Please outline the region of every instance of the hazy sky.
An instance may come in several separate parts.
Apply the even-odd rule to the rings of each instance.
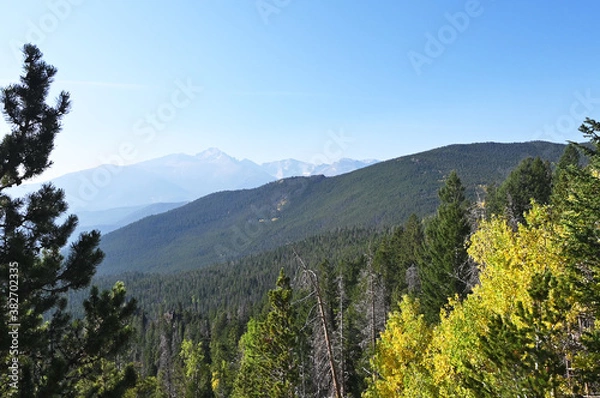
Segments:
[[[341,157],[387,159],[452,143],[582,140],[577,128],[585,116],[600,118],[600,38],[596,18],[600,13],[598,0],[574,1],[458,1],[226,0],[160,1],[144,0],[3,1],[0,16],[0,86],[17,80],[23,60],[17,50],[26,42],[33,42],[59,70],[54,88],[71,92],[74,110],[67,117],[53,157],[55,164],[47,178],[107,162],[132,163],[172,153],[194,154],[215,146],[233,156],[262,162],[291,157],[307,161],[334,161]],[[0,134],[6,133],[7,126],[0,123]]]

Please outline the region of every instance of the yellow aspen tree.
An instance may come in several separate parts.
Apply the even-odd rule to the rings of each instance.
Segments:
[[[564,277],[564,264],[555,238],[556,232],[546,208],[535,205],[527,216],[527,224],[520,224],[516,232],[502,218],[495,218],[482,224],[472,238],[469,253],[480,265],[480,284],[473,289],[473,293],[460,303],[457,299],[451,299],[448,304],[447,316],[442,318],[440,324],[434,331],[428,355],[431,359],[429,365],[433,381],[439,388],[439,397],[461,397],[510,396],[515,393],[506,382],[506,378],[502,368],[488,358],[486,344],[494,337],[489,335],[494,320],[499,317],[523,332],[529,327],[522,314],[531,313],[534,309],[534,301],[530,293],[534,281],[537,276],[548,273],[558,278]],[[523,347],[514,355],[526,357],[529,347]],[[551,328],[567,330],[565,323],[553,324]],[[543,332],[561,335],[547,326]],[[491,395],[482,394],[482,388],[489,389]],[[477,388],[473,388],[472,380],[477,380]],[[541,335],[533,338],[547,338]],[[569,314],[563,314],[566,320]],[[547,296],[555,298],[555,294]]]
[[[373,379],[369,381],[369,387],[363,396],[367,398],[430,397],[436,396],[427,370],[423,361],[431,336],[431,331],[420,312],[418,301],[405,295],[397,311],[392,312],[376,348],[376,352],[371,362],[372,368],[374,372]]]

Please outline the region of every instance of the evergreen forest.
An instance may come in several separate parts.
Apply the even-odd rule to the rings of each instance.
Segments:
[[[376,200],[378,189],[389,189],[389,177],[373,178],[373,170],[391,170],[391,163],[334,180],[330,189],[317,177],[270,184],[265,190],[242,192],[231,211],[245,212],[257,191],[281,204],[287,184],[300,193],[283,199],[301,203],[293,212],[305,213],[306,224],[284,212],[276,230],[263,229],[257,239],[265,243],[220,260],[211,251],[202,267],[195,267],[194,244],[185,236],[165,254],[185,246],[185,255],[169,255],[173,262],[168,270],[145,272],[141,260],[129,267],[120,240],[141,253],[158,244],[151,239],[167,239],[152,228],[161,225],[161,217],[142,220],[104,241],[113,254],[110,272],[99,272],[104,256],[98,231],[89,231],[68,244],[78,218],[69,214],[63,192],[49,184],[27,197],[11,197],[6,191],[41,174],[50,164],[49,156],[72,104],[68,92],[61,92],[51,105],[47,98],[58,69],[46,63],[36,45],[23,47],[24,62],[21,80],[1,89],[2,112],[11,129],[0,141],[0,305],[3,309],[0,322],[1,396],[29,397],[223,397],[246,398],[339,397],[392,398],[590,397],[600,395],[600,122],[586,117],[579,128],[584,142],[553,146],[549,156],[525,156],[511,169],[495,175],[458,166],[436,175],[431,186],[392,187],[409,193],[397,207]],[[227,208],[223,193],[168,213],[178,219],[173,237],[196,215],[216,228],[229,222],[200,207]],[[345,202],[355,184],[368,186],[358,202]],[[216,231],[204,245],[219,244]],[[338,196],[323,196],[326,189],[338,192]],[[368,212],[385,207],[378,218]],[[123,261],[122,272],[115,272],[117,260]],[[443,163],[443,157],[421,161]],[[437,163],[431,170],[446,170]]]

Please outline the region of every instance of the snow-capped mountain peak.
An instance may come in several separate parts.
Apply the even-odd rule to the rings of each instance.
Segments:
[[[307,176],[320,174],[330,176],[346,173],[368,165],[364,162],[347,159],[328,165],[317,165],[293,159],[287,159],[259,165],[249,160],[237,160],[217,148],[209,148],[194,156],[180,153],[165,156],[125,166],[100,166],[96,168],[72,173],[57,178],[52,181],[57,187],[63,188],[72,211],[89,210],[103,210],[115,208],[150,205],[159,202],[186,202],[217,191],[253,188],[272,181],[294,176]],[[40,183],[13,188],[13,193],[20,196],[39,189]]]
[[[207,161],[214,161],[231,160],[235,161],[235,159],[225,153],[217,148],[211,147],[197,154],[195,157],[200,160]]]

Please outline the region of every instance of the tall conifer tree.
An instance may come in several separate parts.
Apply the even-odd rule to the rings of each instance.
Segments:
[[[545,162],[538,157],[534,158],[525,158],[511,173],[501,185],[488,199],[488,213],[493,214],[501,214],[506,215],[510,223],[515,227],[517,223],[523,223],[525,220],[524,215],[531,207],[531,199],[535,200],[538,204],[546,204],[549,202],[552,190],[552,174],[549,162]]]
[[[582,344],[584,349],[580,352],[575,361],[583,380],[594,385],[596,390],[600,390],[600,227],[600,122],[587,118],[579,130],[591,140],[591,146],[577,145],[589,158],[589,163],[585,168],[569,167],[565,177],[568,181],[565,188],[566,194],[562,203],[561,211],[562,221],[569,233],[565,246],[565,253],[569,259],[568,268],[577,292],[577,299],[583,310],[579,320]]]
[[[47,183],[38,191],[21,198],[12,198],[6,190],[39,175],[51,165],[50,157],[56,135],[61,131],[63,117],[71,110],[69,93],[60,92],[54,106],[47,105],[46,100],[57,70],[43,61],[41,51],[33,45],[24,45],[24,72],[19,82],[2,89],[0,98],[1,110],[11,129],[2,139],[0,146],[0,304],[3,309],[0,324],[0,361],[4,364],[17,364],[14,372],[1,371],[0,395],[29,397],[80,396],[92,393],[102,397],[114,394],[135,382],[135,374],[130,367],[125,371],[107,365],[105,361],[113,358],[127,343],[132,331],[127,324],[136,304],[126,300],[123,283],[116,284],[111,292],[93,289],[84,304],[85,318],[73,321],[67,311],[66,292],[87,287],[104,255],[98,248],[100,235],[97,231],[81,234],[66,252],[62,250],[78,223],[74,215],[64,217],[67,207],[63,192]],[[103,383],[107,368],[111,368],[112,379]]]
[[[235,383],[233,396],[241,398],[261,397],[284,398],[291,398],[296,396],[295,392],[299,381],[298,360],[296,349],[298,345],[298,331],[296,330],[295,313],[292,303],[292,290],[290,286],[290,279],[281,270],[275,289],[269,292],[270,311],[264,321],[251,320],[248,325],[248,330],[241,338],[242,358],[239,372]]]
[[[468,202],[465,197],[464,188],[456,172],[452,171],[448,177],[444,186],[439,191],[440,204],[436,215],[428,224],[425,231],[426,239],[425,258],[419,270],[421,286],[422,305],[426,319],[430,322],[437,322],[439,318],[439,311],[445,304],[448,298],[457,294],[463,298],[468,292],[469,281],[468,258],[466,243],[471,230],[468,218]]]

